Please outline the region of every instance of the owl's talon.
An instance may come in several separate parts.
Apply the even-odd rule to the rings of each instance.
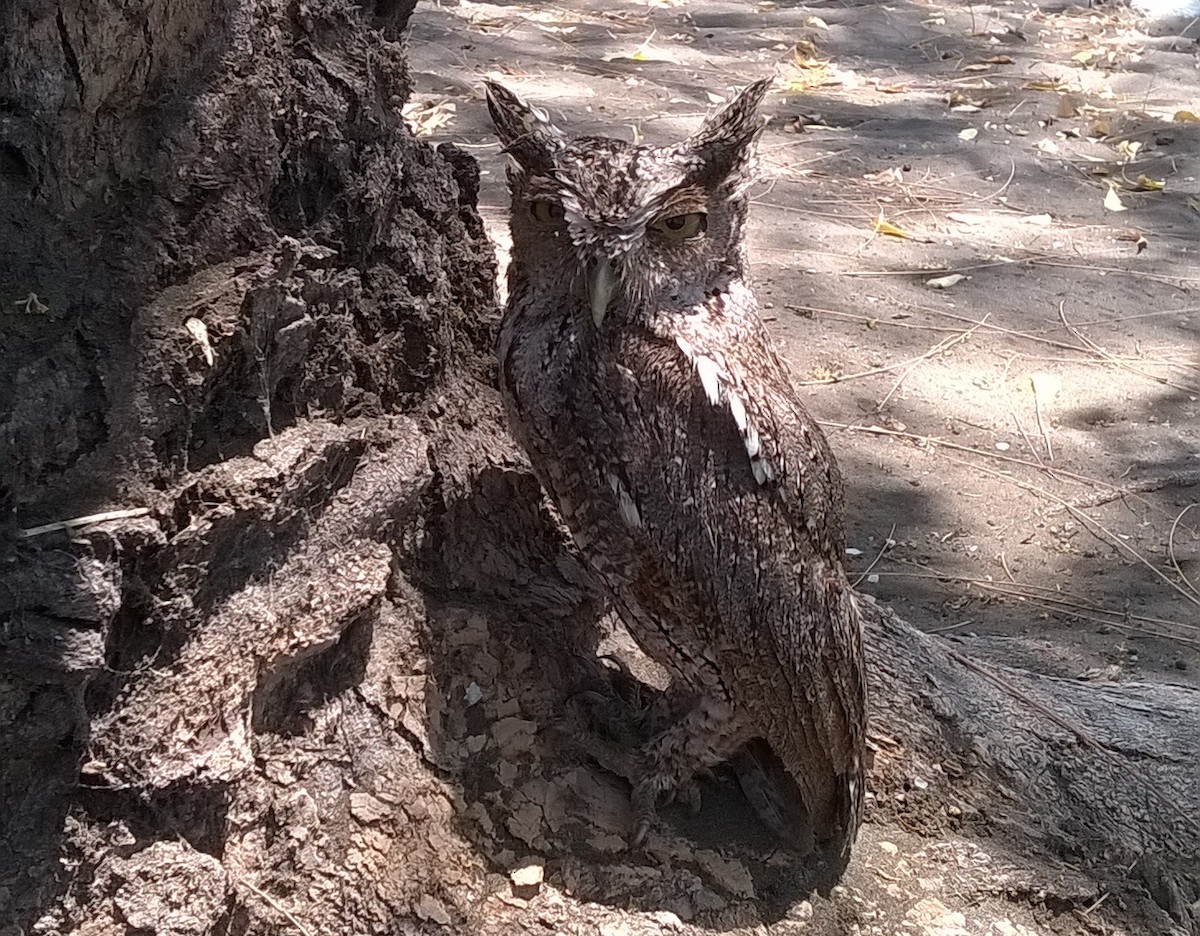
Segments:
[[[597,690],[586,689],[575,692],[566,697],[566,705],[581,706],[585,704],[592,706],[601,706],[610,704],[612,700]]]
[[[631,846],[635,848],[640,847],[644,842],[650,827],[657,815],[657,803],[659,788],[659,784],[653,780],[643,780],[634,787],[630,799],[634,815],[634,819],[631,840]]]
[[[640,715],[651,705],[653,692],[648,696],[645,687],[637,678],[624,660],[614,654],[600,654],[595,658],[606,674],[607,686],[613,694],[625,704],[636,717]]]

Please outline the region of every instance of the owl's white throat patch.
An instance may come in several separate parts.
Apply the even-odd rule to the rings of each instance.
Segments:
[[[732,417],[741,437],[750,462],[751,469],[757,483],[763,485],[777,477],[778,473],[775,466],[762,452],[762,438],[758,429],[754,424],[747,401],[735,386],[737,382],[718,358],[703,354],[684,336],[676,336],[676,344],[695,368],[705,395],[710,404],[716,407],[725,406]]]

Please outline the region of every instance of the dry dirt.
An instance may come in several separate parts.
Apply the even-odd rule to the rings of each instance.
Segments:
[[[1200,104],[1196,21],[1147,22],[1125,9],[1054,4],[627,2],[596,1],[525,6],[464,2],[421,6],[413,17],[409,53],[416,81],[409,120],[432,141],[452,140],[470,150],[485,168],[480,210],[505,262],[504,162],[492,137],[480,91],[485,75],[548,108],[555,122],[572,132],[665,142],[683,136],[734,87],[774,73],[750,238],[761,303],[808,404],[826,426],[847,478],[852,570],[866,574],[860,586],[927,630],[959,635],[1018,666],[1092,680],[1150,680],[1200,685],[1200,510],[1194,510],[1200,476],[1200,359],[1197,350],[1200,237]]]

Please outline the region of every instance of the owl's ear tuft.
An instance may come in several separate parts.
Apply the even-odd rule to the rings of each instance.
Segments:
[[[555,155],[563,145],[562,134],[550,121],[546,111],[527,104],[506,88],[496,82],[488,81],[486,87],[488,108],[498,136],[506,152],[526,171],[546,171],[552,168]]]
[[[708,116],[698,131],[683,144],[683,148],[700,156],[707,169],[725,175],[744,168],[753,156],[754,146],[766,123],[757,112],[770,85],[770,79],[761,79],[745,88],[721,108]]]

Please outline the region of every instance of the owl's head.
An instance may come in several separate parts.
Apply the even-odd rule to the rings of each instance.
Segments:
[[[672,146],[635,145],[603,137],[566,138],[539,108],[532,107],[498,84],[488,82],[488,106],[499,137],[511,159],[509,176],[514,265],[525,285],[539,296],[556,300],[559,308],[589,309],[597,329],[606,321],[637,321],[655,312],[696,307],[709,293],[745,276],[743,232],[753,152],[763,124],[757,110],[770,82],[755,82],[707,118],[695,134]]]

